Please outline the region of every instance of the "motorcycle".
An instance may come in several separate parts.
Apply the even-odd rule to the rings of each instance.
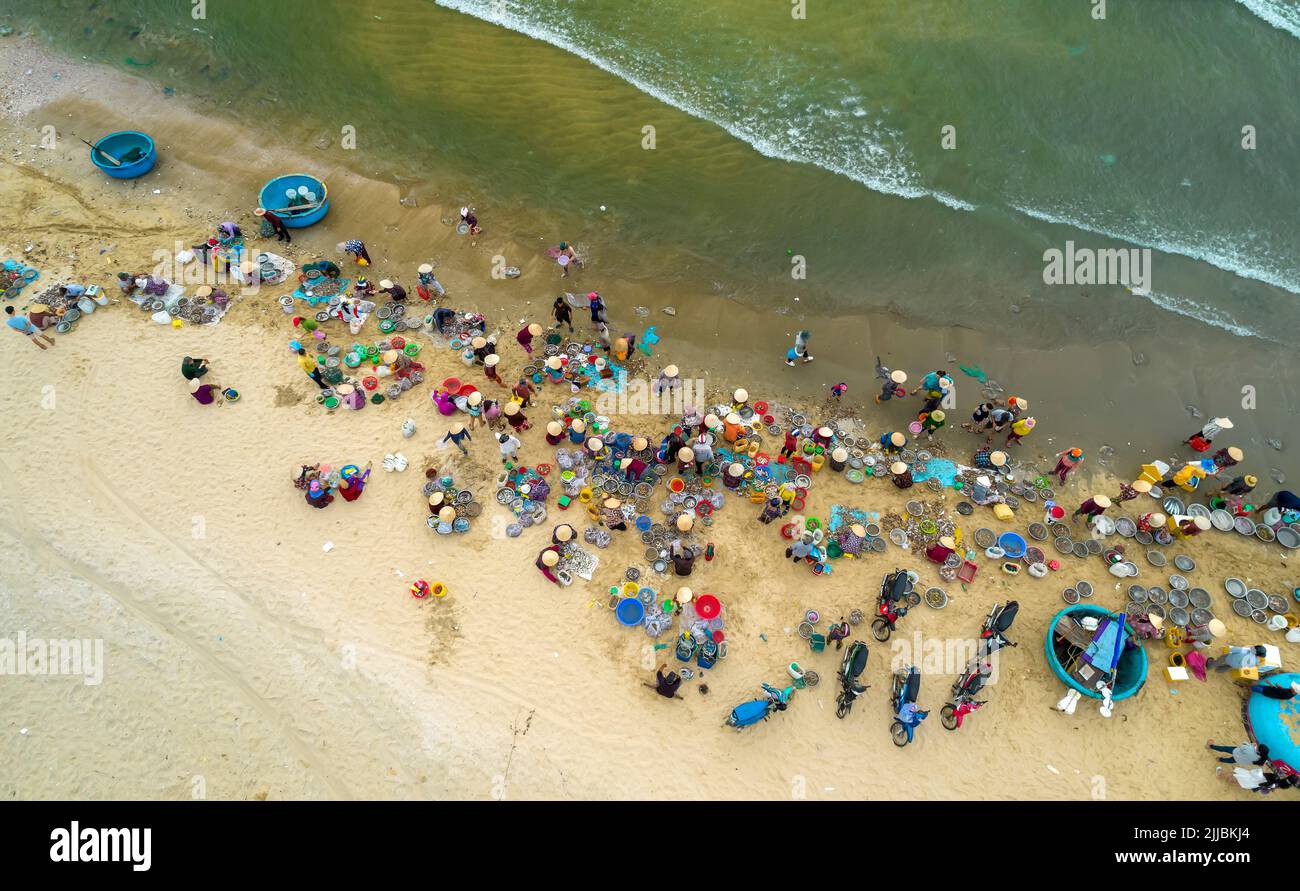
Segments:
[[[919,605],[921,598],[920,593],[913,590],[911,579],[905,570],[896,569],[893,573],[886,575],[882,583],[877,603],[877,616],[872,623],[872,633],[876,640],[882,642],[887,641],[896,627],[897,621],[907,614],[909,608]]]
[[[867,644],[855,639],[846,651],[838,676],[841,688],[837,696],[836,716],[842,719],[850,712],[853,702],[869,688],[858,683],[857,680],[865,669],[868,659],[869,649]]]
[[[941,723],[948,731],[954,731],[960,728],[964,718],[986,704],[988,700],[979,700],[975,698],[988,679],[991,666],[989,662],[976,659],[958,678],[952,689],[950,702],[944,705],[941,710]]]
[[[918,668],[914,665],[894,672],[893,685],[890,703],[894,713],[894,719],[891,725],[891,736],[896,746],[902,747],[912,743],[915,730],[930,712],[919,709],[916,704],[919,693],[921,676]]]
[[[767,719],[774,712],[783,711],[787,708],[795,688],[791,686],[781,690],[763,682],[764,697],[740,704],[733,709],[724,723],[724,726],[733,727],[739,730]]]
[[[981,656],[987,656],[1007,646],[1018,646],[1006,638],[1005,633],[1012,625],[1018,612],[1018,602],[1013,600],[1002,604],[995,603],[981,629],[980,642]]]

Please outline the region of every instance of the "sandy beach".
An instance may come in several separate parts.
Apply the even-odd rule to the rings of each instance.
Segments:
[[[254,249],[278,250],[297,263],[336,255],[335,242],[363,237],[376,261],[372,278],[390,276],[413,289],[416,265],[435,260],[452,307],[482,312],[500,333],[508,375],[524,365],[512,338],[522,319],[544,321],[560,290],[600,289],[618,332],[656,324],[663,338],[649,369],[671,360],[707,382],[711,403],[743,384],[753,397],[823,412],[827,384],[856,375],[849,397],[827,415],[859,417],[870,434],[905,425],[916,405],[875,407],[867,390],[876,351],[918,374],[978,348],[986,367],[1027,372],[999,382],[1032,398],[1044,432],[1016,454],[1026,474],[1051,468],[1037,457],[1077,442],[1091,458],[1059,496],[1069,506],[1136,474],[1136,443],[1163,429],[1167,455],[1197,426],[1182,405],[1231,385],[1155,351],[1137,365],[1127,344],[982,347],[977,331],[909,327],[888,316],[773,315],[716,294],[673,293],[593,265],[565,284],[541,252],[566,233],[522,231],[482,206],[483,237],[461,239],[450,225],[461,196],[436,194],[403,204],[404,190],[132,77],[59,57],[16,36],[0,44],[0,190],[9,211],[0,222],[0,254],[40,268],[42,284],[73,280],[105,286],[116,298],[43,353],[9,335],[0,347],[0,472],[0,613],[6,634],[105,641],[103,684],[62,677],[8,678],[0,794],[6,799],[1141,799],[1249,797],[1217,781],[1204,741],[1241,739],[1240,692],[1222,676],[1171,684],[1163,678],[1164,645],[1147,643],[1153,666],[1145,688],[1107,721],[1086,701],[1073,717],[1052,711],[1063,690],[1043,659],[1043,638],[1066,584],[1091,579],[1099,605],[1121,609],[1126,588],[1095,559],[1072,560],[1042,581],[1004,575],[982,558],[979,576],[942,611],[922,606],[903,620],[896,642],[970,638],[993,603],[1016,598],[1022,607],[986,706],[955,734],[930,721],[906,750],[890,743],[886,699],[891,645],[872,643],[868,693],[845,721],[834,717],[836,653],[811,654],[794,631],[808,608],[830,618],[872,608],[882,574],[902,565],[935,585],[935,567],[901,550],[841,564],[821,579],[783,559],[778,526],[759,525],[756,506],[732,497],[705,536],[718,553],[689,582],[726,603],[729,657],[683,688],[683,701],[665,701],[641,685],[672,652],[614,623],[605,592],[642,559],[639,538],[616,533],[592,581],[552,587],[532,567],[551,526],[508,539],[494,493],[500,465],[493,443],[478,435],[468,458],[438,443],[447,427],[422,392],[361,412],[325,413],[285,345],[295,335],[272,287],[239,299],[218,326],[157,326],[111,287],[118,270],[152,268],[154,253],[193,245],[223,219],[240,220]],[[1221,579],[1234,575],[1270,592],[1294,588],[1284,548],[1217,531],[1166,550],[1196,556],[1194,583],[1211,590],[1232,644],[1278,643],[1292,660],[1296,647],[1229,610]],[[253,201],[268,172],[308,170],[330,182],[331,214],[283,250],[254,234]],[[141,180],[114,182],[93,169],[78,139],[122,128],[122,109],[157,141],[162,162]],[[960,498],[871,482],[858,487],[825,469],[816,476],[805,514],[826,516],[834,503],[896,514],[910,497],[952,508]],[[485,502],[484,520],[465,536],[435,536],[425,524],[424,468],[439,467]],[[362,500],[312,511],[289,480],[301,463],[377,464]],[[820,672],[822,685],[797,692],[789,710],[742,734],[720,726],[729,709],[783,676],[792,659]],[[205,409],[189,399],[176,369],[182,355],[208,356],[215,380],[244,394],[238,403]],[[834,348],[807,367],[788,369],[778,359],[801,326],[836,344],[860,342],[860,355]],[[1161,380],[1162,407],[1139,434],[1130,416],[1075,411],[1076,398],[1099,411],[1151,386]],[[471,374],[451,350],[428,344],[421,356],[432,380]],[[1249,421],[1246,465],[1273,492],[1260,440],[1278,421]],[[979,441],[950,423],[933,452],[965,462]],[[925,674],[922,702],[938,711],[958,667]],[[448,597],[421,602],[406,591],[416,577],[445,582]],[[522,437],[527,463],[553,460],[537,424]],[[384,454],[401,450],[411,461],[403,474],[377,469]],[[495,256],[522,269],[517,281],[491,278]],[[665,418],[636,418],[619,428],[663,432]],[[55,148],[39,147],[45,125],[58,129]],[[569,394],[543,384],[546,408]],[[1112,462],[1096,460],[1103,440],[1116,448]],[[576,508],[561,517],[581,528],[587,520]],[[399,430],[409,416],[419,429],[408,441]],[[1148,585],[1161,576],[1139,559]]]

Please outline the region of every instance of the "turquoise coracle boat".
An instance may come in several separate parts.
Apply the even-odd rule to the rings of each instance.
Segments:
[[[291,174],[275,178],[264,185],[259,194],[259,206],[273,212],[281,218],[287,228],[305,228],[318,222],[326,216],[329,208],[328,188],[323,181],[306,174]],[[296,197],[290,198],[290,192]],[[310,199],[313,194],[316,200]]]
[[[1134,631],[1125,616],[1091,604],[1076,604],[1057,613],[1048,627],[1045,643],[1045,653],[1048,664],[1059,679],[1070,688],[1094,699],[1102,698],[1096,687],[1097,682],[1106,679],[1112,691],[1112,701],[1119,701],[1133,696],[1142,688],[1148,673],[1148,658],[1143,646],[1128,646],[1127,641]],[[1121,634],[1095,634],[1084,629],[1077,621],[1090,616],[1102,620],[1123,621]]]
[[[92,163],[112,178],[127,179],[139,177],[153,168],[157,160],[157,151],[153,139],[146,134],[138,131],[119,131],[103,137],[96,142],[90,152]]]

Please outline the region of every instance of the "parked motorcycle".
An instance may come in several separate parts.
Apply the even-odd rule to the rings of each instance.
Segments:
[[[891,736],[896,746],[902,747],[910,744],[913,740],[915,730],[928,715],[928,711],[921,710],[917,705],[917,699],[919,695],[921,677],[919,669],[915,665],[895,671],[893,678],[893,685],[890,703],[894,713],[894,719],[891,725]]]
[[[1018,646],[1006,638],[1005,634],[1014,622],[1019,606],[1017,601],[1012,600],[1002,604],[994,604],[981,629],[980,644],[980,656],[988,656],[1007,646],[1013,647]]]
[[[761,698],[740,704],[733,709],[723,725],[733,727],[739,730],[765,720],[772,714],[786,709],[795,688],[791,686],[781,690],[763,682],[762,687],[765,695]]]
[[[841,689],[837,696],[836,716],[842,719],[850,712],[853,702],[869,688],[857,682],[865,668],[868,660],[869,649],[867,644],[855,639],[845,652],[838,677]]]
[[[897,621],[907,614],[909,608],[919,605],[921,598],[920,593],[913,590],[912,582],[906,570],[896,569],[893,573],[886,575],[883,581],[877,601],[876,616],[872,623],[872,633],[876,640],[882,642],[887,641],[896,627]]]
[[[989,676],[991,666],[989,662],[977,659],[958,677],[951,691],[951,701],[941,708],[941,723],[948,731],[954,731],[960,728],[965,717],[977,710],[988,701],[976,698]]]

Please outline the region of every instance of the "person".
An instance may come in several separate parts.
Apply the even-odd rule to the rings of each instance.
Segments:
[[[796,336],[794,346],[786,353],[786,365],[794,367],[796,358],[805,363],[813,361],[814,357],[808,354],[808,341],[812,334],[806,330],[801,330]]]
[[[499,447],[503,464],[518,460],[518,449],[521,443],[517,437],[506,433],[501,433],[498,437]]]
[[[339,485],[339,493],[345,501],[352,502],[358,499],[363,492],[372,468],[371,461],[360,475],[343,476]]]
[[[291,243],[291,237],[288,228],[281,217],[272,211],[259,207],[254,212],[256,216],[260,217],[270,225],[278,241],[282,241],[286,243]]]
[[[1279,490],[1263,505],[1258,509],[1262,512],[1272,508],[1276,508],[1283,512],[1290,511],[1300,511],[1300,498],[1293,493],[1287,490]]]
[[[670,555],[674,568],[675,575],[681,577],[689,576],[693,569],[693,565],[697,557],[694,549],[680,544],[680,542],[675,542]]]
[[[602,513],[602,517],[606,527],[612,530],[627,530],[626,518],[622,510],[622,503],[619,499],[611,497],[605,500]]]
[[[648,464],[638,457],[627,457],[620,460],[620,469],[623,473],[626,481],[635,483],[640,482],[643,475],[648,468]]]
[[[1300,774],[1293,773],[1285,775],[1278,773],[1266,773],[1266,781],[1255,790],[1261,794],[1268,794],[1276,789],[1283,788],[1293,788],[1300,787]]]
[[[991,470],[999,474],[1004,470],[1007,460],[1006,453],[995,449],[987,442],[975,451],[972,461],[972,467],[983,470]]]
[[[1061,484],[1064,484],[1069,473],[1077,467],[1085,459],[1082,449],[1075,447],[1057,453],[1057,463],[1051,472],[1059,477]]]
[[[423,300],[427,301],[435,297],[442,300],[446,295],[445,289],[434,275],[432,264],[425,263],[419,266],[417,272],[417,295]]]
[[[697,474],[703,475],[705,467],[715,458],[709,434],[702,434],[690,445],[695,459],[695,465]]]
[[[1254,489],[1258,482],[1257,476],[1246,474],[1248,475],[1238,476],[1220,488],[1218,495],[1225,495],[1244,496],[1251,493]]]
[[[1292,682],[1287,686],[1268,683],[1263,683],[1252,685],[1251,690],[1268,698],[1284,701],[1288,701],[1300,694],[1300,682]]]
[[[1208,450],[1214,438],[1224,430],[1233,429],[1234,425],[1232,421],[1226,418],[1212,418],[1198,431],[1184,440],[1184,444],[1191,446],[1194,451],[1201,452]]]
[[[1086,516],[1088,523],[1105,512],[1112,504],[1108,496],[1098,494],[1083,501],[1071,516],[1072,520],[1081,515]]]
[[[552,314],[556,320],[555,329],[567,326],[570,333],[574,332],[572,317],[571,308],[563,296],[557,297],[553,305]]]
[[[533,339],[541,335],[543,331],[541,325],[534,323],[530,323],[520,330],[515,337],[517,341],[527,354],[531,356],[533,352]]]
[[[379,293],[384,294],[388,294],[391,300],[398,302],[404,302],[407,298],[407,291],[401,286],[389,279],[382,279],[379,284]]]
[[[187,380],[193,380],[202,377],[207,374],[210,369],[208,365],[208,361],[204,358],[193,358],[189,356],[184,356],[181,366],[181,374]]]
[[[880,438],[879,443],[886,454],[895,454],[899,452],[907,445],[907,441],[906,437],[903,433],[895,431],[886,431]]]
[[[1244,742],[1236,746],[1225,746],[1217,744],[1211,739],[1206,742],[1207,749],[1223,753],[1228,753],[1230,757],[1219,757],[1219,762],[1226,764],[1234,764],[1248,767],[1266,764],[1268,760],[1268,746],[1261,744],[1257,745],[1250,742]]]
[[[311,481],[320,478],[319,470],[321,465],[318,463],[313,465],[301,465],[298,476],[292,478],[295,487],[305,492],[309,487]]]
[[[1239,464],[1244,457],[1243,451],[1239,447],[1233,446],[1229,446],[1221,449],[1214,453],[1212,460],[1214,464],[1214,470],[1210,472],[1216,475],[1222,471]]]
[[[461,222],[467,226],[470,234],[475,235],[479,234],[481,230],[478,224],[478,219],[474,211],[470,207],[466,206],[461,208],[460,213]]]
[[[656,395],[660,395],[666,390],[675,390],[681,388],[680,372],[678,366],[674,364],[669,364],[662,369],[653,384],[653,390]]]
[[[607,308],[601,296],[597,291],[589,292],[587,296],[591,322],[593,326],[603,326],[607,321]],[[608,330],[606,326],[606,334]]]
[[[317,275],[322,275],[330,279],[336,280],[341,277],[341,269],[337,264],[327,259],[321,259],[311,263],[303,264],[299,277],[299,281],[305,283]]]
[[[291,321],[293,327],[300,328],[308,334],[312,334],[319,328],[319,324],[314,317],[301,317],[295,316]]]
[[[203,384],[197,378],[191,380],[189,384],[190,393],[195,400],[203,405],[209,405],[215,402],[220,403],[219,397],[221,390],[220,386],[215,384]]]
[[[311,355],[303,348],[297,349],[297,359],[298,363],[303,370],[318,386],[321,390],[328,389],[328,385],[324,382],[323,377],[315,356]]]
[[[582,268],[582,263],[573,247],[566,242],[562,241],[559,245],[556,259],[562,271],[562,277],[568,277],[570,267]]]
[[[848,386],[846,382],[839,382],[831,387],[831,397],[838,402],[847,390]]]
[[[559,577],[554,573],[555,567],[559,564],[560,555],[558,546],[552,545],[542,550],[534,564],[544,576],[554,584],[561,584]]]
[[[759,521],[765,524],[769,524],[783,514],[783,509],[784,503],[780,497],[773,497],[768,499],[759,517]]]
[[[530,407],[532,401],[532,397],[537,394],[537,389],[528,377],[521,377],[512,389],[512,393],[519,402],[521,408],[526,408]]]
[[[881,391],[874,399],[878,405],[896,398],[905,398],[906,392],[902,386],[907,380],[907,376],[904,371],[896,369],[889,372],[888,376],[883,380]]]
[[[507,422],[515,432],[521,432],[527,429],[530,425],[526,416],[521,409],[519,403],[512,401],[505,404],[502,410]]]
[[[320,479],[314,479],[309,483],[309,487],[306,493],[305,498],[308,504],[314,508],[323,509],[333,502],[334,497],[327,485],[323,483]]]
[[[1120,482],[1120,491],[1115,500],[1117,504],[1136,499],[1141,494],[1146,494],[1151,491],[1152,485],[1148,480],[1139,479],[1131,483]]]
[[[796,563],[804,561],[812,552],[814,547],[813,538],[813,533],[810,531],[804,531],[800,536],[792,542],[791,546],[786,549],[786,556]]]
[[[443,438],[442,443],[451,442],[457,446],[463,454],[467,456],[468,452],[463,442],[465,439],[472,441],[472,437],[464,424],[458,422],[452,424],[448,432]]]
[[[1231,772],[1227,771],[1221,766],[1216,768],[1216,776],[1227,782],[1235,782],[1243,789],[1247,791],[1257,791],[1267,783],[1267,778],[1262,768],[1254,767],[1249,768],[1240,766],[1235,766]]]
[[[1245,647],[1231,646],[1225,654],[1207,659],[1206,667],[1222,672],[1234,669],[1258,667],[1261,659],[1267,655],[1267,648],[1263,646]]]
[[[499,354],[492,353],[486,356],[483,361],[485,377],[503,387],[506,386],[500,375],[499,368],[500,358]]]
[[[445,336],[449,325],[456,317],[456,312],[450,308],[444,307],[440,307],[433,312],[435,327],[439,334]]]
[[[1159,482],[1161,487],[1176,486],[1190,492],[1195,492],[1201,481],[1205,479],[1207,475],[1205,470],[1198,461],[1188,462],[1177,471]]]
[[[27,317],[15,314],[15,308],[11,305],[6,305],[5,310],[7,316],[6,325],[9,329],[25,335],[32,342],[42,350],[54,345],[54,338],[40,331]]]
[[[1036,420],[1032,417],[1019,418],[1012,422],[1011,427],[1006,440],[1006,445],[1014,444],[1020,444],[1021,440],[1031,432],[1036,424]]]
[[[793,427],[784,433],[784,442],[780,452],[781,458],[786,459],[790,458],[798,450],[799,430],[801,428]]]
[[[933,441],[934,433],[944,426],[945,422],[945,413],[940,409],[936,408],[926,413],[920,418],[923,430],[927,436],[927,441]]]
[[[914,486],[914,478],[910,467],[904,461],[894,461],[890,467],[890,471],[894,485],[900,489],[906,489]]]
[[[655,685],[645,682],[645,686],[652,688],[660,695],[666,698],[683,698],[677,693],[683,679],[674,671],[664,672],[668,667],[667,662],[658,666]]]
[[[352,239],[338,244],[338,250],[354,257],[357,264],[361,266],[369,266],[372,262],[365,245],[362,240]]]

